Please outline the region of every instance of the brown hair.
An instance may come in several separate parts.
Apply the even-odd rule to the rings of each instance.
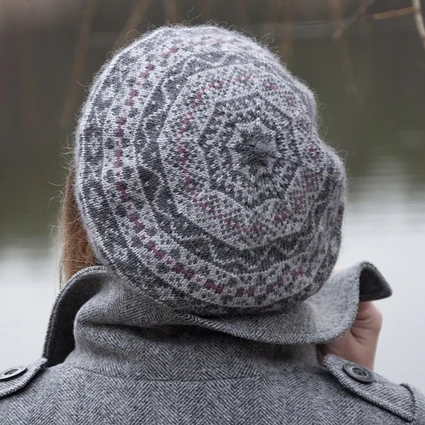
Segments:
[[[83,227],[78,210],[74,195],[74,189],[75,173],[72,166],[67,177],[62,197],[60,216],[59,233],[62,253],[61,254],[60,268],[61,286],[73,276],[77,272],[83,268],[98,264],[95,255],[88,241],[87,235]]]

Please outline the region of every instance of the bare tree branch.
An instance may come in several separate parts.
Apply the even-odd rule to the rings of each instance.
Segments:
[[[371,15],[372,19],[377,21],[382,20],[404,16],[417,13],[418,9],[419,8],[413,7],[407,7],[405,8],[397,9],[389,11],[377,13],[375,13]]]
[[[358,19],[366,13],[368,8],[374,4],[376,0],[365,0],[367,1],[362,1],[359,7],[353,14],[343,21],[342,20],[332,36],[334,40],[339,40],[342,36],[352,25],[356,23]]]
[[[412,4],[415,9],[416,7],[416,12],[414,16],[417,29],[423,44],[423,45],[425,49],[425,27],[421,8],[421,4],[420,0],[412,0]]]

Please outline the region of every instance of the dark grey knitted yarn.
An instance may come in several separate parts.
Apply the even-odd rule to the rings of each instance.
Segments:
[[[345,187],[344,167],[335,152],[321,140],[317,131],[315,101],[311,91],[289,73],[269,51],[239,33],[209,26],[189,28],[162,28],[142,37],[117,54],[98,75],[82,112],[76,136],[76,199],[90,241],[99,259],[127,282],[152,298],[179,311],[205,315],[281,310],[316,293],[329,276],[339,251]]]

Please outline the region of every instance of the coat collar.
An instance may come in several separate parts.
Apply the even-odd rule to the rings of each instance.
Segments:
[[[48,367],[61,363],[111,375],[129,373],[142,379],[196,379],[201,376],[217,379],[223,376],[252,376],[263,370],[276,371],[289,367],[298,367],[302,365],[317,366],[315,345],[297,345],[287,346],[263,343],[244,339],[196,326],[185,321],[184,317],[166,307],[160,305],[122,284],[104,266],[86,268],[76,274],[67,284],[58,297],[53,310],[44,348],[44,355],[48,360]]]

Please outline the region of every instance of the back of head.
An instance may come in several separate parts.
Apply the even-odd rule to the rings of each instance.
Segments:
[[[77,132],[75,194],[82,220],[92,246],[100,262],[108,266],[127,283],[141,290],[148,296],[179,311],[203,315],[239,314],[281,310],[315,294],[328,278],[338,256],[345,191],[345,171],[340,159],[318,136],[315,99],[310,90],[287,70],[271,52],[242,34],[211,26],[189,28],[161,28],[142,37],[117,54],[99,73],[82,112]]]

